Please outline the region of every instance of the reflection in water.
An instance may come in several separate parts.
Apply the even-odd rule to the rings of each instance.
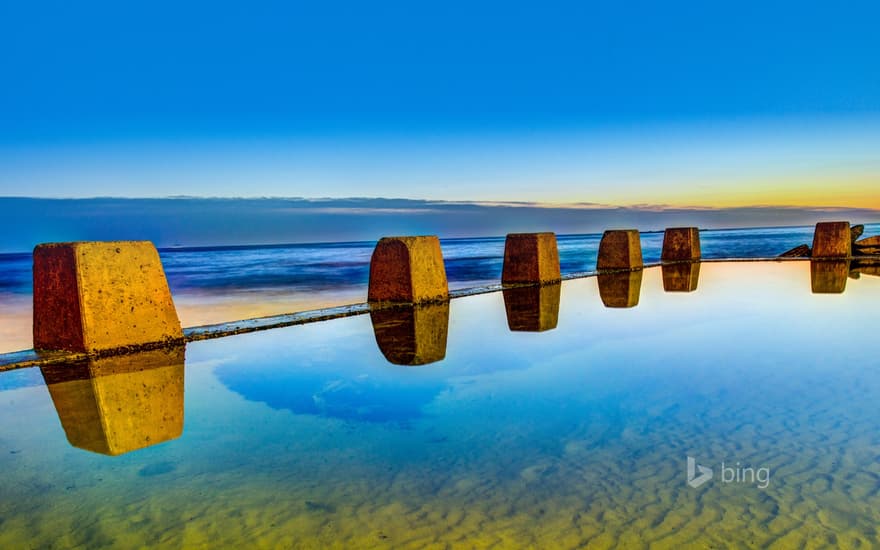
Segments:
[[[810,262],[811,266],[811,283],[813,294],[842,293],[845,291],[848,276],[850,272],[850,260],[844,260],[831,261],[825,260],[814,260]]]
[[[692,292],[697,290],[700,272],[700,262],[688,262],[682,263],[665,264],[661,266],[664,292]]]
[[[597,277],[598,281],[599,294],[604,305],[609,308],[628,308],[637,306],[639,302],[640,290],[642,279],[642,269],[632,271],[599,273]]]
[[[856,279],[860,278],[861,275],[865,275],[877,277],[880,277],[880,259],[860,259],[858,260],[853,260],[850,267],[850,277]]]
[[[503,289],[503,296],[508,324],[510,331],[518,331],[537,332],[555,329],[558,321],[561,287],[560,283],[540,286],[533,286]]]
[[[183,431],[184,369],[185,347],[173,348],[85,361],[71,365],[63,365],[40,368],[68,441],[75,447],[106,455],[118,455],[178,438]]]
[[[414,366],[428,364],[445,359],[449,316],[449,301],[438,304],[430,304],[397,308],[371,310],[370,315],[376,341],[380,350],[387,360],[393,364]]]
[[[364,315],[189,344],[188,348],[186,437],[110,460],[71,447],[61,434],[49,396],[40,386],[0,393],[0,467],[2,473],[0,548],[249,547],[425,548],[436,547],[591,548],[595,547],[876,548],[880,513],[876,414],[880,391],[875,349],[853,338],[854,331],[875,326],[880,298],[880,278],[863,276],[834,299],[809,293],[810,262],[703,263],[698,293],[664,296],[660,268],[643,270],[644,301],[629,311],[599,307],[595,277],[564,282],[557,330],[532,335],[505,330],[500,292],[457,298],[450,307],[448,351],[443,362],[416,368],[390,366],[378,350],[369,317]],[[725,482],[721,465],[771,469],[766,490],[747,482]],[[697,490],[686,485],[686,455],[715,471],[715,477]]]
[[[424,406],[432,402],[445,387],[443,383],[431,380],[414,380],[399,376],[401,369],[383,369],[385,377],[369,365],[363,365],[349,357],[347,368],[331,368],[333,363],[326,364],[316,357],[300,364],[279,364],[270,361],[250,364],[247,369],[242,369],[234,362],[218,366],[214,373],[225,386],[250,401],[261,402],[276,410],[288,410],[295,414],[332,418],[353,422],[387,423],[396,422],[402,425],[422,416]]]

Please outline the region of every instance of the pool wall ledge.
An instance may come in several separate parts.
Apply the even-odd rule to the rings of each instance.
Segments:
[[[385,237],[378,242],[371,257],[368,291],[368,303],[411,303],[416,304],[448,300],[449,296],[447,278],[438,236],[408,236],[406,237]]]
[[[40,244],[33,251],[33,333],[34,349],[41,351],[63,351],[96,354],[118,350],[132,350],[184,343],[184,336],[156,247],[149,241],[111,241],[107,242],[76,242]]]
[[[812,250],[812,258],[846,258],[852,255],[852,235],[850,229],[850,223],[845,221],[839,221],[837,222],[821,222],[816,224],[814,234]]]
[[[605,231],[600,242],[597,261],[597,270],[642,269],[643,263],[639,231],[631,228],[626,230],[611,230]]]
[[[506,236],[502,274],[502,284],[547,284],[561,281],[560,261],[555,233],[549,232],[539,233],[511,233]]]
[[[694,227],[681,227],[677,228],[667,228],[664,233],[664,237],[661,255],[661,260],[665,262],[674,261],[692,261],[701,259],[701,250],[699,232],[698,228]]]

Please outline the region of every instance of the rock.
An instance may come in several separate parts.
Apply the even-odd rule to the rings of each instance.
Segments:
[[[864,225],[858,224],[860,225],[855,225],[850,227],[852,241],[854,242],[863,234],[864,230]]]
[[[802,244],[783,253],[777,257],[793,257],[797,258],[806,257],[811,257],[812,251],[810,247],[806,244]]]
[[[853,242],[853,253],[856,255],[880,255],[880,236],[874,236]]]

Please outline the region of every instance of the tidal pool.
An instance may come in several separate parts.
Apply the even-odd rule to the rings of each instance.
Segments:
[[[880,546],[880,361],[876,344],[880,317],[880,279],[868,267],[830,262],[754,262],[687,265],[567,281],[560,286],[520,289],[455,299],[449,305],[389,311],[190,344],[184,349],[0,374],[0,548],[575,548],[866,548]]]

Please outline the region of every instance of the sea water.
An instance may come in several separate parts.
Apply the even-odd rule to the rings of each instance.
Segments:
[[[163,249],[160,254],[184,327],[356,303],[365,300],[373,242]],[[29,348],[31,319],[31,253],[0,254],[0,352]],[[771,257],[812,240],[813,227],[702,230],[701,241],[704,258],[752,258]],[[505,237],[445,239],[441,242],[450,289],[460,289],[500,282]],[[571,275],[595,270],[600,234],[560,235],[558,241],[562,274]],[[643,256],[646,262],[659,261],[663,232],[642,233]],[[866,226],[866,235],[880,234],[880,223]]]

